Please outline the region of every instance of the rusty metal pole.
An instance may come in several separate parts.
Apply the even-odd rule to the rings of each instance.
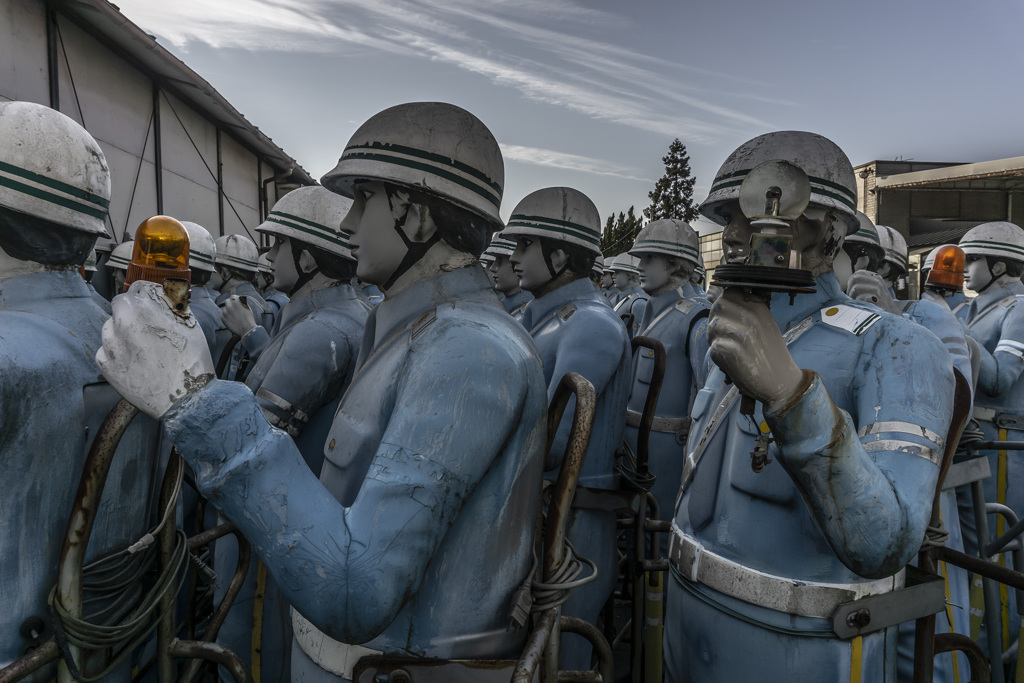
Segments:
[[[116,448],[126,430],[139,410],[122,398],[106,416],[92,443],[83,470],[69,520],[59,560],[58,573],[57,599],[72,616],[82,618],[84,606],[82,596],[82,571],[85,555],[94,525],[103,491]],[[71,683],[73,679],[66,662],[62,661],[58,669],[58,682]],[[79,649],[71,644],[69,650],[72,657],[78,659]]]
[[[171,641],[174,637],[175,614],[174,605],[177,595],[168,590],[161,598],[158,609],[161,616],[157,628],[157,670],[159,683],[171,683],[175,680],[173,662],[170,652]],[[180,454],[173,448],[164,476],[159,499],[159,510],[166,510],[171,503],[170,499],[175,489],[175,483],[184,467]],[[158,534],[158,553],[161,572],[168,572],[174,550],[176,530],[173,524],[165,524]]]

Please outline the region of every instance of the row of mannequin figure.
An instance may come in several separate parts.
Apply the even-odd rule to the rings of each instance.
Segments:
[[[727,264],[748,264],[765,219],[739,200],[745,180],[764,164],[796,166],[807,179],[809,198],[791,215],[770,217],[813,280],[813,286],[767,298],[743,286],[722,286],[712,302],[700,288],[700,240],[686,222],[662,219],[644,226],[631,248],[608,264],[618,293],[599,286],[601,223],[595,203],[577,189],[550,186],[528,194],[501,220],[504,162],[492,132],[469,111],[444,103],[406,103],[375,114],[355,132],[321,186],[296,189],[280,199],[256,230],[268,236],[275,285],[287,302],[252,287],[259,270],[256,245],[236,234],[216,240],[189,222],[192,313],[178,316],[159,283],[133,281],[104,313],[77,272],[104,229],[111,187],[102,149],[79,125],[44,106],[0,102],[0,461],[12,475],[13,509],[0,531],[0,666],[15,660],[46,632],[24,628],[34,617],[46,624],[63,530],[91,436],[119,394],[144,412],[121,443],[90,548],[91,557],[121,556],[158,518],[150,493],[172,443],[189,465],[197,491],[250,540],[255,556],[247,583],[218,638],[245,659],[260,680],[349,681],[364,656],[398,657],[413,679],[441,659],[474,678],[474,660],[490,672],[519,658],[528,630],[508,627],[520,587],[568,591],[561,612],[596,624],[618,577],[615,512],[580,499],[569,520],[566,575],[553,588],[538,571],[533,547],[544,482],[556,479],[567,446],[574,400],[546,447],[547,406],[565,373],[580,373],[596,391],[595,419],[578,487],[592,493],[619,489],[636,441],[655,361],[645,348],[632,354],[630,337],[658,338],[666,349],[665,377],[650,436],[651,489],[659,518],[669,523],[664,601],[663,673],[668,681],[894,681],[907,658],[896,624],[845,640],[834,633],[830,616],[843,603],[897,592],[927,533],[953,404],[956,370],[971,384],[981,431],[1014,439],[1024,341],[1017,319],[1024,232],[1009,223],[981,224],[963,238],[970,302],[933,292],[924,302],[897,302],[890,285],[906,271],[906,244],[856,212],[857,191],[850,159],[832,142],[811,132],[776,131],[745,142],[723,162],[700,213],[723,226],[722,246]],[[964,632],[966,577],[949,569],[948,629]],[[561,669],[590,669],[590,644],[568,633],[561,640]],[[1003,454],[992,496],[1016,510],[1017,471]],[[973,543],[950,495],[941,510],[951,543]],[[218,542],[213,563],[223,589],[234,565],[231,543]],[[83,650],[77,665],[94,674],[103,668],[106,649]],[[943,655],[944,680],[966,680],[961,663]],[[104,680],[128,680],[131,659],[123,661]],[[187,517],[196,504],[183,496],[184,526],[209,523]],[[379,289],[372,301],[354,280]]]

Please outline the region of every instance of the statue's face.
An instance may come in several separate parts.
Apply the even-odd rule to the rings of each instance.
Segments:
[[[613,276],[611,272],[604,272],[601,279],[601,284],[605,289],[609,289],[613,287],[614,283]]]
[[[645,292],[656,296],[673,285],[673,276],[676,270],[676,264],[663,254],[644,253],[639,255],[639,268],[641,275],[641,285]]]
[[[615,286],[620,289],[626,289],[631,286],[630,279],[630,274],[623,271],[615,271],[613,275]]]
[[[113,291],[114,295],[120,294],[124,292],[124,286],[127,275],[126,271],[118,269],[112,269],[111,273],[113,284]],[[216,272],[213,276],[216,277]]]
[[[989,267],[987,259],[983,256],[975,255],[967,255],[964,273],[965,278],[964,283],[965,287],[973,291],[978,292],[982,291],[991,283],[994,278],[992,273]]]
[[[489,269],[491,275],[494,283],[494,288],[499,292],[506,295],[512,294],[520,289],[519,277],[516,273],[509,257],[503,256],[497,256],[494,261],[490,264]]]
[[[515,272],[519,278],[521,287],[527,291],[534,292],[553,279],[544,255],[540,239],[535,237],[523,236],[517,238],[517,247],[510,259]]]
[[[276,236],[274,245],[268,254],[270,260],[274,268],[273,279],[273,287],[283,292],[291,292],[300,277],[296,267],[292,249],[292,244],[289,238],[281,236]]]
[[[392,208],[384,185],[379,182],[356,183],[353,204],[342,226],[345,231],[351,234],[350,245],[351,251],[357,262],[357,276],[362,281],[380,286],[384,285],[398,268],[405,256],[407,248],[397,232]]]

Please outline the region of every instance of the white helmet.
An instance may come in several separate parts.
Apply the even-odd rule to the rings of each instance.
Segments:
[[[704,262],[703,255],[699,253],[699,260],[692,273],[690,279],[694,284],[698,284],[702,283],[706,275],[706,268]]]
[[[595,274],[601,276],[604,274],[604,256],[598,256],[595,260],[594,265],[592,269]]]
[[[611,272],[626,272],[631,274],[640,275],[639,268],[640,259],[627,252],[623,252],[614,258],[611,265]]]
[[[92,136],[72,119],[50,108],[30,102],[0,102],[0,206],[33,216],[91,235],[109,237],[104,225],[108,213],[111,190],[108,166],[101,148]]]
[[[257,272],[257,260],[259,255],[257,246],[251,239],[246,236],[238,234],[231,234],[219,237],[215,241],[216,252],[214,261],[217,266],[226,266],[253,273]]]
[[[209,272],[214,272],[216,249],[214,238],[206,229],[197,223],[186,221],[181,221],[187,232],[189,239],[189,265],[191,269]]]
[[[908,249],[906,241],[902,234],[892,228],[887,226],[879,225],[877,229],[880,243],[884,251],[884,261],[888,262],[894,265],[898,268],[905,274],[908,269]]]
[[[698,209],[704,216],[721,225],[727,223],[719,210],[725,202],[738,201],[742,182],[750,171],[766,161],[783,160],[796,164],[807,174],[811,185],[810,205],[835,210],[845,221],[848,234],[855,232],[859,224],[855,215],[857,191],[852,165],[844,152],[833,142],[822,136],[813,133],[797,131],[780,131],[759,136],[743,144],[730,155],[716,174],[708,197]]]
[[[582,247],[594,255],[600,255],[601,223],[598,209],[586,195],[575,189],[564,187],[551,187],[534,191],[519,202],[513,211],[508,224],[503,234],[510,237],[527,236],[543,237]]]
[[[258,232],[286,237],[348,259],[353,259],[349,247],[349,235],[340,229],[341,224],[352,206],[352,200],[341,196],[320,186],[298,187],[278,200],[263,223],[256,228]]]
[[[97,257],[96,250],[92,249],[89,254],[83,266],[84,272],[97,272]]]
[[[681,220],[673,219],[663,219],[649,223],[641,229],[629,253],[636,256],[642,253],[661,254],[681,258],[695,265],[700,261],[699,237],[689,224]]]
[[[1002,221],[985,223],[972,228],[961,238],[959,245],[966,255],[990,256],[1024,263],[1024,230],[1012,223]]]
[[[353,183],[362,180],[378,181],[400,185],[448,200],[485,219],[493,232],[501,229],[499,210],[504,184],[504,166],[499,146],[493,135],[482,122],[466,110],[450,104],[433,102],[398,104],[371,117],[351,137],[336,167],[321,179],[323,186],[347,197],[353,197]]]
[[[126,241],[116,246],[111,253],[106,263],[107,267],[124,271],[127,271],[132,259],[134,245],[134,241]]]
[[[516,247],[516,243],[514,239],[507,237],[505,232],[500,232],[493,236],[484,254],[491,257],[503,256],[506,257],[511,256]]]

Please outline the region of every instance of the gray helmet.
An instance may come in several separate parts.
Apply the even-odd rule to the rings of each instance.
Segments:
[[[614,258],[611,264],[610,268],[612,272],[624,272],[636,275],[640,275],[639,268],[639,258],[630,254],[629,252],[623,252]]]
[[[498,144],[493,135],[481,121],[467,111],[451,104],[432,102],[398,104],[371,117],[351,137],[336,167],[321,179],[323,187],[351,198],[355,182],[362,180],[378,181],[400,185],[448,200],[483,218],[494,232],[502,226],[499,211],[504,183],[503,159]]]
[[[93,137],[75,121],[48,107],[28,102],[0,102],[0,206],[88,234],[109,237],[104,224],[108,213],[111,190],[108,166],[101,148]]]
[[[276,203],[265,221],[256,228],[258,232],[286,237],[299,241],[341,257],[352,259],[349,247],[349,235],[339,228],[352,205],[352,200],[341,196],[320,186],[309,186],[296,189],[286,194]]]
[[[83,266],[84,272],[97,272],[97,257],[96,250],[92,249],[89,254]]]
[[[215,270],[215,265],[216,248],[214,239],[207,229],[196,223],[187,221],[181,221],[189,237],[189,265],[191,269],[211,272]]]
[[[253,273],[257,273],[258,267],[257,260],[259,255],[257,246],[251,239],[246,236],[238,234],[231,234],[219,237],[215,241],[216,252],[215,259],[215,266],[226,266]]]
[[[906,241],[902,234],[892,228],[887,226],[879,225],[877,229],[880,243],[884,251],[884,261],[889,263],[900,269],[905,274],[908,269],[908,249]]]
[[[1024,230],[1012,223],[1001,221],[985,223],[972,228],[961,238],[959,245],[967,256],[990,256],[1024,263]]]
[[[107,267],[124,271],[127,271],[132,259],[134,245],[134,241],[127,241],[118,245],[112,250],[111,254],[106,263]]]
[[[603,276],[604,272],[604,260],[603,256],[597,256],[592,269],[593,273],[599,276]]]
[[[724,203],[739,200],[740,186],[748,172],[766,161],[783,160],[796,164],[806,173],[811,185],[810,205],[836,211],[845,221],[848,234],[855,232],[858,226],[856,216],[857,190],[852,165],[846,155],[836,144],[824,137],[813,133],[797,131],[780,131],[759,136],[743,144],[730,155],[720,168],[713,182],[709,196],[701,205],[699,210],[704,216],[721,225],[726,222],[719,210]]]
[[[484,254],[491,257],[491,261],[495,257],[499,256],[510,257],[515,250],[516,244],[514,239],[507,237],[505,232],[500,232],[493,236]]]
[[[600,254],[601,224],[598,209],[586,195],[575,189],[564,187],[551,187],[535,191],[521,200],[514,209],[503,235],[510,237],[527,236],[543,237],[583,247],[595,256]]]
[[[684,221],[673,219],[663,219],[649,223],[641,229],[629,253],[636,256],[642,253],[656,253],[681,258],[694,265],[698,264],[700,257],[699,238],[691,226]]]

